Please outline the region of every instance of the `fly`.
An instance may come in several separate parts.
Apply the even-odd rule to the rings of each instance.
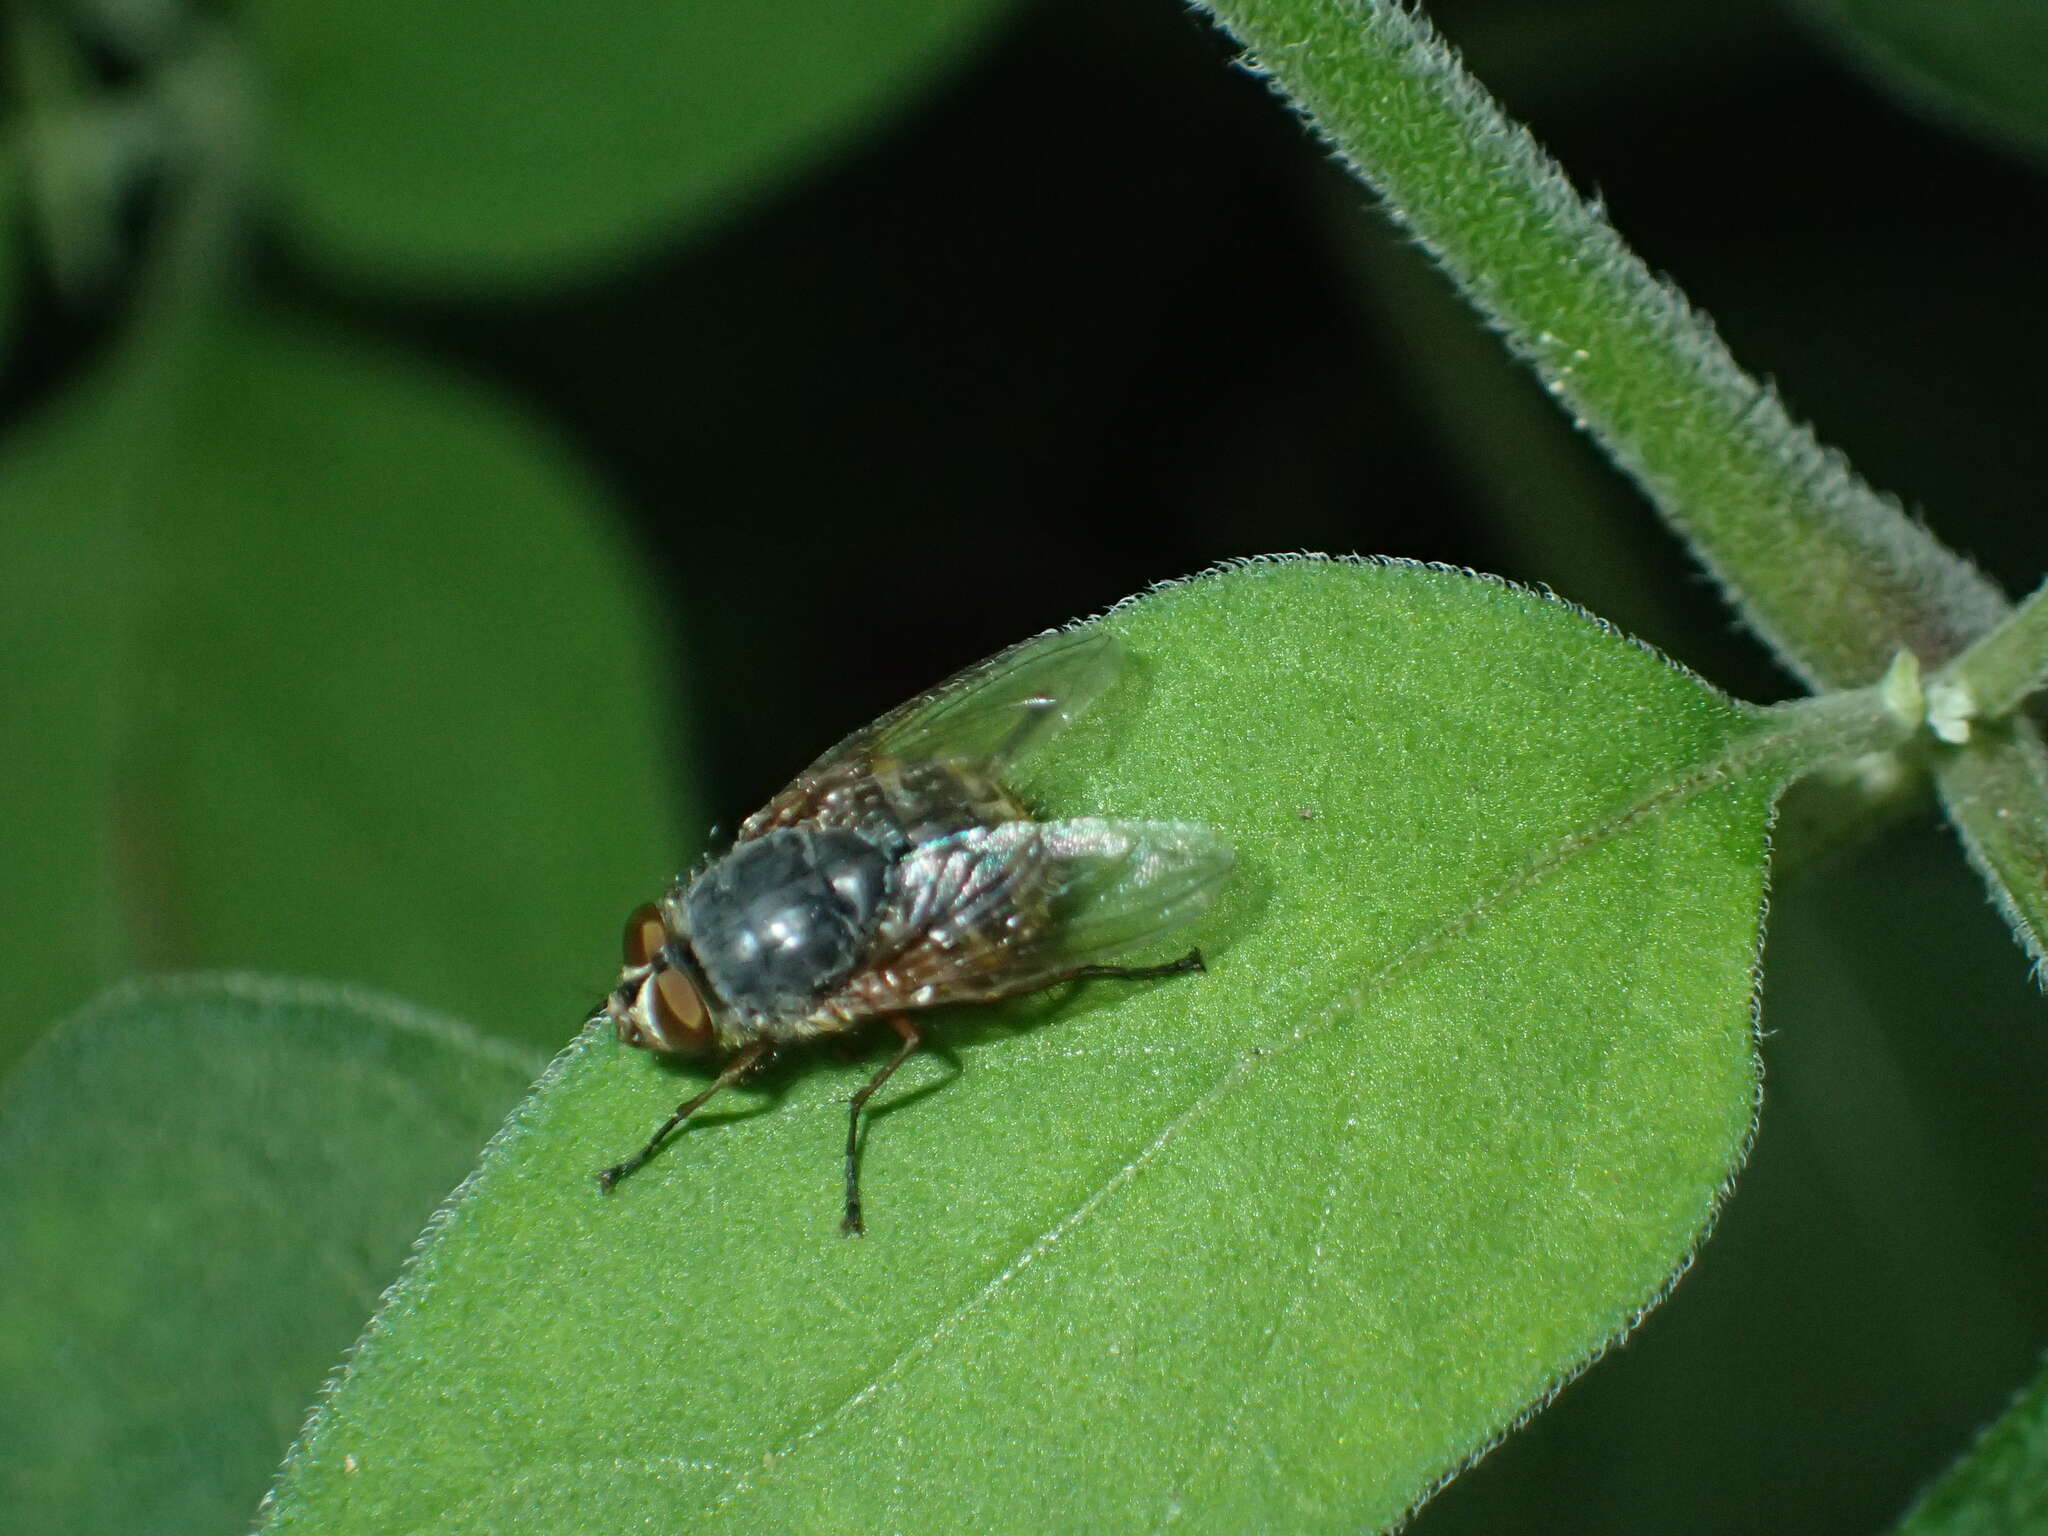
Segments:
[[[1205,969],[1198,948],[1164,964],[1124,966],[1112,958],[1191,922],[1209,906],[1233,867],[1232,848],[1212,829],[1191,821],[1094,818],[1043,820],[1005,782],[1018,763],[1076,720],[1119,675],[1126,653],[1111,634],[1090,627],[1024,643],[956,676],[841,742],[741,825],[733,844],[628,919],[620,981],[598,1010],[626,1044],[669,1055],[726,1055],[714,1082],[678,1106],[634,1155],[598,1174],[605,1192],[645,1163],[705,1102],[792,1045],[885,1019],[898,1040],[893,1054],[851,1099],[845,1153],[844,1233],[864,1232],[858,1175],[859,1128],[865,1104],[925,1040],[914,1015],[935,1007],[993,1001],[1087,978],[1140,980]]]

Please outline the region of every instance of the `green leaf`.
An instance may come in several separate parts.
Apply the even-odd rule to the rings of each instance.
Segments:
[[[2023,716],[1974,726],[1968,745],[1942,753],[1937,760],[1936,782],[1946,814],[2012,932],[2033,963],[2036,979],[2048,978],[2048,747],[2036,722]]]
[[[1818,23],[1817,30],[1904,99],[2000,147],[2022,150],[2037,159],[2048,158],[2048,11],[2036,0],[1800,0],[1800,7]]]
[[[1757,1083],[1750,1016],[1771,782],[1746,772],[1755,716],[1578,612],[1527,591],[1426,567],[1301,561],[1251,565],[1154,593],[1106,618],[1135,654],[1134,672],[1050,753],[1028,790],[1053,813],[1197,817],[1228,833],[1241,857],[1231,888],[1200,930],[1211,972],[1124,990],[1106,984],[941,1018],[942,1051],[914,1059],[879,1098],[864,1157],[869,1238],[839,1238],[838,1148],[847,1096],[873,1066],[802,1053],[758,1093],[736,1092],[607,1199],[591,1180],[698,1084],[591,1030],[521,1110],[371,1328],[284,1475],[269,1530],[582,1532],[711,1524],[737,1531],[1043,1531],[1050,1495],[1067,1529],[1345,1530],[1388,1525],[1605,1347],[1660,1295],[1700,1238],[1747,1141]]]
[[[275,190],[300,238],[325,261],[371,278],[474,286],[543,280],[594,267],[720,212],[844,143],[954,60],[1009,8],[998,0],[905,0],[854,6],[838,0],[782,0],[772,5],[645,4],[627,0],[573,6],[464,0],[425,7],[392,0],[337,6],[312,0],[265,0],[239,9],[252,52],[268,69]]]
[[[24,187],[15,145],[0,138],[0,369],[9,364],[13,337],[22,300],[27,235]]]
[[[605,936],[681,857],[666,706],[678,670],[603,499],[546,432],[487,393],[407,359],[294,327],[239,316],[209,326],[178,356],[134,359],[10,441],[0,475],[0,599],[13,677],[0,712],[7,747],[0,890],[7,912],[0,1050],[124,970],[220,966],[330,975],[402,992],[528,1043],[556,1043],[607,980]]]
[[[0,1473],[11,1528],[44,1536],[117,1531],[220,1533],[244,1528],[309,1399],[429,1216],[538,1065],[449,1021],[373,995],[327,986],[217,977],[125,986],[72,1019],[21,1066],[0,1101]]]
[[[1991,1425],[1973,1449],[1926,1493],[1898,1529],[1896,1536],[2028,1536],[2048,1528],[2048,1369],[2027,1385],[2008,1411]]]
[[[134,963],[104,914],[119,911],[111,846],[115,809],[126,585],[134,572],[119,508],[136,494],[123,437],[107,412],[73,412],[14,433],[0,449],[0,653],[8,658],[7,683],[0,693],[0,903],[9,920],[0,924],[0,1074],[13,1062],[40,1029]]]

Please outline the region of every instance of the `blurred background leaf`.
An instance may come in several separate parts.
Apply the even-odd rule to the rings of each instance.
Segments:
[[[1899,1529],[1898,1536],[2027,1536],[2048,1527],[2048,1371],[2034,1378],[2008,1409],[1959,1463],[1927,1494]]]
[[[1696,1243],[1748,1138],[1754,1105],[1753,976],[1770,780],[1704,772],[1750,731],[1748,716],[1658,657],[1536,593],[1419,566],[1255,564],[1151,594],[1103,621],[1130,647],[1132,673],[1024,777],[1057,814],[1197,818],[1230,838],[1240,865],[1199,938],[1209,974],[1136,989],[1097,988],[936,1017],[935,1048],[892,1080],[866,1137],[867,1240],[838,1239],[837,1133],[864,1066],[794,1059],[755,1108],[737,1094],[606,1200],[587,1181],[694,1087],[595,1027],[522,1112],[374,1328],[280,1490],[274,1529],[384,1533],[429,1510],[444,1532],[624,1530],[693,1521],[735,1531],[1042,1532],[1051,1523],[1069,1530],[1346,1531],[1381,1529],[1634,1321]]]
[[[1905,101],[1994,145],[2048,161],[2048,10],[2037,0],[1795,0],[1823,36]]]
[[[23,267],[28,231],[20,161],[13,145],[0,137],[0,362],[8,356],[22,300]]]
[[[570,8],[473,0],[422,7],[394,0],[335,6],[319,0],[261,0],[238,13],[269,111],[265,144],[288,225],[316,259],[363,278],[475,286],[583,274],[717,214],[852,140],[944,72],[1010,8],[1006,0],[908,0],[850,6],[841,0],[781,0],[769,6],[600,0]]]
[[[483,390],[384,349],[268,319],[223,315],[157,368],[132,355],[9,441],[0,487],[8,511],[5,609],[28,685],[7,699],[27,795],[6,802],[9,830],[6,1010],[13,1049],[63,1005],[125,970],[264,965],[378,984],[437,1006],[467,1008],[485,1029],[535,1045],[560,1041],[609,979],[610,930],[683,856],[676,787],[689,776],[649,678],[672,680],[678,665],[595,488],[542,429]]]
[[[126,1531],[182,1536],[243,1530],[314,1395],[428,1218],[539,1067],[539,1058],[393,1000],[330,985],[205,977],[126,985],[68,1020],[12,1075],[0,1100],[0,1482],[13,1528],[49,1536]]]

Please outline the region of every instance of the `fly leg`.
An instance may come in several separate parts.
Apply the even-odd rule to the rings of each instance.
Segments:
[[[619,1180],[640,1168],[653,1156],[669,1135],[716,1093],[736,1082],[766,1058],[772,1047],[773,1041],[763,1039],[746,1046],[729,1061],[709,1087],[681,1104],[653,1134],[642,1148],[628,1159],[601,1171],[597,1176],[601,1190],[608,1194]]]
[[[851,1099],[845,1158],[845,1205],[841,1233],[848,1235],[865,1235],[858,1183],[858,1146],[860,1115],[869,1099],[922,1043],[924,1037],[907,1017],[895,1015],[888,1020],[902,1040],[895,1053]]]
[[[1197,947],[1175,960],[1156,965],[1136,967],[1096,964],[1082,965],[1055,977],[1055,983],[1064,981],[1109,978],[1133,980],[1150,979],[1188,972],[1206,972],[1206,967],[1201,952]]]

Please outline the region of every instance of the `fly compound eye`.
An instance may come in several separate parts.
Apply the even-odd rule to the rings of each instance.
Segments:
[[[658,906],[648,902],[632,912],[625,926],[623,948],[625,965],[629,969],[637,969],[651,964],[666,942],[667,934]]]
[[[664,969],[656,975],[654,996],[658,1021],[663,1034],[676,1042],[672,1049],[701,1049],[711,1042],[712,1030],[701,995],[689,975],[674,969]]]
[[[712,1047],[716,1037],[698,988],[686,973],[664,967],[651,974],[640,987],[637,1011],[645,1027],[631,1043],[669,1054],[696,1054]]]

